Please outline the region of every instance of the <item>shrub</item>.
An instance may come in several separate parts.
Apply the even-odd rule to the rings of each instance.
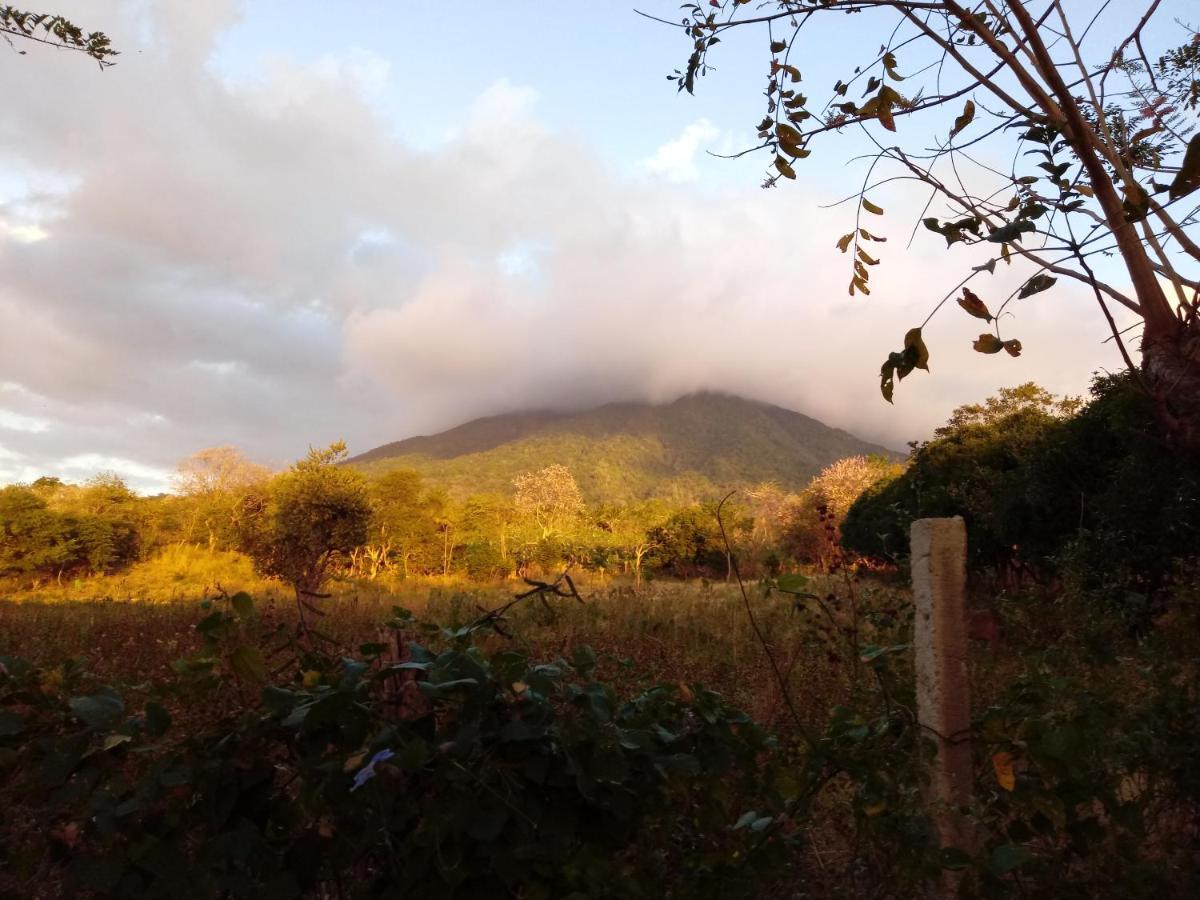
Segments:
[[[570,659],[538,664],[511,647],[486,652],[476,641],[481,625],[449,629],[423,625],[398,608],[391,627],[426,639],[409,644],[406,663],[380,661],[383,645],[366,645],[360,659],[303,656],[292,680],[263,686],[262,705],[175,739],[165,705],[152,701],[134,710],[113,687],[78,694],[84,674],[78,665],[40,671],[12,658],[0,659],[0,798],[37,825],[24,838],[32,843],[58,823],[57,844],[69,844],[68,886],[109,896],[292,897],[324,890],[367,896],[399,892],[406,896],[662,896],[661,872],[679,867],[678,896],[727,896],[749,877],[734,861],[762,839],[771,815],[753,815],[757,828],[730,829],[752,797],[770,804],[769,739],[752,721],[701,687],[656,687],[623,701],[594,677],[595,654],[578,646]],[[203,702],[225,677],[247,682],[267,679],[264,655],[248,640],[258,627],[250,597],[237,594],[199,623],[206,649],[177,665],[173,697],[188,706]]]

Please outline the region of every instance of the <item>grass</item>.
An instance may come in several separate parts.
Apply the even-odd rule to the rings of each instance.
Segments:
[[[199,600],[225,590],[231,593],[245,591],[261,595],[281,592],[279,583],[256,575],[249,557],[232,551],[214,551],[188,544],[168,546],[152,558],[137,563],[115,575],[53,581],[33,587],[26,585],[12,586],[0,596],[13,601],[33,601],[44,603],[109,600],[150,603],[174,603]]]
[[[514,640],[542,659],[568,655],[574,646],[588,644],[601,658],[601,675],[631,686],[662,682],[699,683],[718,691],[765,723],[781,724],[783,712],[777,680],[748,619],[738,586],[703,582],[654,582],[638,588],[622,581],[581,583],[585,604],[559,599],[550,608],[530,600],[512,611],[508,625]],[[200,647],[193,626],[207,614],[194,580],[160,603],[154,595],[128,589],[150,583],[144,572],[134,571],[121,581],[127,591],[106,591],[112,584],[90,583],[102,599],[71,599],[71,592],[55,590],[0,602],[0,653],[25,657],[38,664],[54,664],[66,658],[82,658],[97,679],[132,684],[155,679],[175,660]],[[349,652],[373,640],[394,606],[402,606],[424,619],[450,626],[462,625],[507,602],[522,585],[510,582],[484,586],[435,580],[385,584],[349,582],[335,585],[335,596],[324,602],[320,628]],[[796,608],[786,594],[765,595],[757,585],[747,586],[753,610],[806,718],[821,720],[832,705],[844,701],[852,662],[846,639],[816,606]],[[871,582],[860,589],[862,642],[900,642],[901,627],[877,628],[875,610],[906,606],[902,591]],[[250,589],[266,618],[294,623],[294,604],[281,584],[233,574],[219,581],[228,590]],[[827,597],[843,587],[833,579],[815,579],[813,590]],[[167,561],[154,561],[153,574],[158,581],[170,568]],[[842,609],[829,609],[835,621],[849,620]]]
[[[790,743],[795,730],[773,668],[754,629],[737,584],[654,581],[637,588],[623,580],[596,580],[582,582],[583,604],[565,598],[545,607],[534,599],[514,607],[506,624],[513,637],[492,636],[485,640],[498,646],[513,641],[540,660],[570,655],[575,645],[591,645],[600,660],[597,676],[625,695],[655,683],[701,684],[720,693]],[[121,581],[141,591],[103,593],[109,581],[70,587],[81,595],[90,588],[108,599],[72,599],[67,591],[0,602],[0,655],[15,655],[50,668],[69,658],[83,659],[94,683],[116,685],[134,710],[153,698],[166,704],[181,734],[198,733],[217,719],[257,705],[257,689],[229,678],[201,704],[183,705],[157,688],[169,678],[171,663],[199,649],[201,643],[194,626],[210,613],[200,599],[218,583],[187,580],[207,568],[187,554],[156,560]],[[813,576],[807,588],[822,599],[802,601],[747,584],[749,604],[806,727],[820,731],[837,705],[856,706],[856,692],[873,688],[871,668],[859,656],[864,647],[906,644],[911,638],[911,596],[894,578]],[[1154,689],[1147,663],[1162,659],[1180,660],[1180,684],[1195,684],[1194,617],[1178,615],[1163,621],[1153,635],[1134,640],[1108,624],[1095,633],[1105,636],[1105,661],[1093,661],[1082,631],[1088,627],[1086,610],[1032,595],[986,598],[1002,618],[998,644],[973,643],[970,660],[973,706],[978,713],[1001,701],[1006,690],[1025,675],[1054,673],[1085,679],[1089,695],[1127,699]],[[347,656],[376,638],[395,605],[448,627],[466,624],[509,601],[521,583],[474,584],[463,581],[433,579],[392,583],[344,582],[336,584],[319,625]],[[849,781],[832,783],[815,809],[797,865],[830,889],[812,896],[837,896],[857,871],[868,885],[873,868],[861,865],[860,822],[850,815],[857,789]],[[247,574],[239,581],[222,572],[219,584],[227,590],[250,588],[264,626],[295,624],[295,605],[284,586]],[[1006,795],[996,790],[986,745],[981,744],[976,763],[981,798],[1008,810]],[[1147,859],[1165,859],[1179,829],[1146,802],[1149,818],[1172,826],[1146,845]],[[1028,727],[1069,720],[1069,710],[1051,704],[1028,718]],[[911,653],[896,653],[888,660],[911,685]],[[1104,884],[1106,856],[1099,854],[1085,884]],[[162,581],[179,587],[164,603],[149,590]],[[1119,746],[1108,731],[1089,735],[1091,744]],[[899,696],[894,702],[911,705],[911,696]]]

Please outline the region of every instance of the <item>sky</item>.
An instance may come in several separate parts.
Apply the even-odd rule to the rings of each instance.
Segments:
[[[947,252],[936,234],[907,239],[924,199],[901,188],[874,196],[889,212],[875,230],[888,235],[870,297],[847,296],[848,262],[832,245],[853,223],[854,207],[822,208],[857,190],[865,171],[858,137],[828,144],[794,183],[763,191],[764,157],[715,158],[750,145],[762,108],[765,34],[727,46],[694,98],[663,77],[685,60],[689,46],[675,30],[635,15],[632,4],[392,2],[63,0],[54,6],[87,29],[104,29],[123,55],[103,72],[86,58],[41,47],[0,48],[6,98],[0,113],[0,484],[54,475],[73,481],[114,470],[141,491],[164,490],[176,462],[202,447],[231,444],[273,467],[340,438],[355,452],[485,415],[532,408],[578,408],[619,399],[666,401],[693,390],[722,390],[786,406],[895,448],[928,435],[956,406],[1030,379],[1061,393],[1083,393],[1093,371],[1121,366],[1091,297],[1067,284],[1018,304],[1009,329],[1026,347],[1019,359],[973,353],[979,324],[950,305],[925,328],[932,369],[903,381],[891,406],[879,397],[879,363],[981,256],[982,250]],[[816,86],[835,81],[860,38],[845,27],[828,31],[805,74]],[[1030,272],[998,273],[986,292],[1003,297]],[[647,0],[641,8],[674,19],[678,3]]]

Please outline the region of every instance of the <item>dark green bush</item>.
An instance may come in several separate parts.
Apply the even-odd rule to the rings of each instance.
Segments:
[[[1200,464],[1166,443],[1149,402],[1129,375],[1097,377],[1087,406],[1069,415],[1052,415],[1039,403],[1003,407],[990,417],[965,417],[940,430],[938,437],[915,448],[905,474],[866,493],[852,507],[842,528],[844,546],[858,553],[889,560],[905,554],[911,522],[918,517],[962,515],[967,522],[973,568],[1004,576],[1023,573],[1044,581],[1056,578],[1077,589],[1093,592],[1128,608],[1152,609],[1170,584],[1179,562],[1196,558],[1200,528]]]

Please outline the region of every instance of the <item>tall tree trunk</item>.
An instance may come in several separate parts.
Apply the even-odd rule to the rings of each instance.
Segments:
[[[1152,335],[1148,326],[1142,342],[1142,354],[1144,379],[1153,399],[1156,415],[1172,438],[1182,447],[1193,452],[1200,452],[1200,337],[1194,328],[1178,328],[1175,335]]]
[[[1074,88],[1066,83],[1053,60],[1029,11],[1020,3],[1010,4],[1012,15],[1017,19],[1039,64],[1039,69],[1061,109],[1044,108],[1049,118],[1063,126],[1063,134],[1082,163],[1131,280],[1144,324],[1142,339],[1142,379],[1151,396],[1157,416],[1169,434],[1183,449],[1200,452],[1200,338],[1194,321],[1181,322],[1167,297],[1136,223],[1128,221],[1124,202],[1105,163],[1122,173],[1119,178],[1128,175],[1121,162],[1093,125],[1084,119]],[[1126,193],[1145,189],[1126,183]]]

